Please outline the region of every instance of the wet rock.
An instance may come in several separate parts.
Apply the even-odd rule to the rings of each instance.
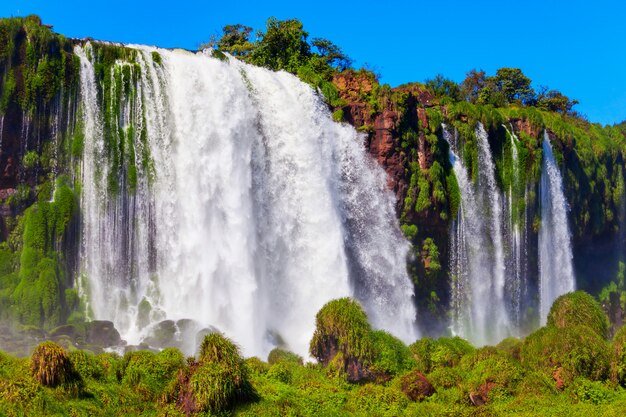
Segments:
[[[179,345],[179,341],[176,337],[178,330],[176,323],[172,320],[165,320],[158,323],[151,328],[148,335],[144,338],[142,342],[157,348],[163,348],[171,346],[177,347]]]
[[[118,346],[122,344],[122,340],[120,334],[111,321],[97,321],[99,320],[86,323],[86,336],[85,341],[87,344],[100,346],[104,348]]]

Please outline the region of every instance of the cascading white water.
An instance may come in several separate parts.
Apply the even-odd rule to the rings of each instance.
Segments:
[[[495,168],[484,128],[479,124],[476,130],[478,153],[478,179],[476,185],[472,182],[462,161],[455,152],[456,141],[444,125],[444,138],[451,144],[450,153],[450,161],[456,176],[461,196],[461,201],[457,219],[453,222],[451,237],[451,260],[450,265],[452,280],[453,331],[479,345],[495,343],[510,334],[508,313],[505,307],[504,289],[505,285],[505,269],[502,239],[502,211],[499,194],[495,180]]]
[[[567,214],[568,206],[563,190],[563,181],[554,156],[548,133],[544,131],[542,172],[540,186],[541,224],[539,235],[540,309],[540,319],[542,325],[546,323],[549,311],[554,300],[559,296],[575,290],[575,281],[572,260],[573,259]]]
[[[85,136],[81,209],[83,213],[82,269],[94,317],[113,320],[129,343],[138,343],[162,320],[194,319],[194,329],[216,327],[238,342],[246,355],[264,355],[279,342],[306,358],[316,313],[328,300],[349,295],[360,300],[374,324],[410,343],[417,337],[412,285],[405,269],[409,245],[399,230],[393,206],[393,196],[386,187],[385,172],[364,152],[363,139],[351,127],[333,122],[328,110],[315,92],[292,75],[249,66],[231,58],[225,62],[204,55],[136,46],[138,70],[129,69],[137,80],[129,94],[122,85],[111,84],[112,94],[122,95],[118,124],[131,148],[116,157],[130,159],[137,173],[133,193],[123,191],[133,180],[132,170],[119,168],[119,192],[111,191],[109,166],[103,138],[103,110],[99,105],[89,45],[75,48],[81,62],[81,91]],[[186,350],[192,351],[197,341],[191,340]],[[127,64],[119,61],[112,70]]]
[[[507,218],[507,229],[505,233],[508,248],[506,266],[506,290],[508,297],[512,322],[519,328],[522,323],[522,313],[524,293],[527,286],[527,220],[527,186],[520,184],[519,159],[517,145],[518,139],[512,126],[510,130],[502,124],[510,139],[512,166],[511,186],[502,195],[508,198],[506,214]],[[524,211],[519,214],[518,200],[519,196],[514,195],[524,187]]]

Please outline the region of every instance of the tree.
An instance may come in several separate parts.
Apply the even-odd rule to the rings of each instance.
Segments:
[[[311,45],[316,49],[319,56],[327,65],[342,71],[351,67],[352,61],[349,57],[345,55],[339,47],[327,39],[321,38],[313,38]]]
[[[557,90],[550,90],[546,87],[542,86],[537,96],[536,106],[541,109],[567,114],[571,113],[573,106],[579,103],[577,100],[572,100]]]
[[[461,94],[465,100],[474,103],[478,101],[481,91],[486,87],[487,83],[487,78],[485,72],[486,71],[473,69],[466,74],[466,77],[460,86],[461,90]]]
[[[258,43],[256,48],[251,52],[249,59],[251,63],[269,68],[275,70],[285,70],[292,73],[297,73],[299,67],[306,63],[312,55],[310,50],[310,46],[307,41],[308,33],[304,31],[302,23],[298,19],[279,20],[274,17],[270,17],[266,24],[266,32],[261,35],[261,39]]]
[[[458,102],[461,98],[461,91],[458,85],[453,81],[444,77],[443,75],[439,74],[433,79],[426,80],[426,87],[430,89],[436,96],[441,97],[449,97]]]
[[[254,43],[250,41],[250,34],[253,28],[239,24],[235,25],[227,25],[223,27],[223,34],[219,41],[215,42],[215,46],[222,52],[227,52],[234,56],[243,57],[249,54],[255,47]]]
[[[496,90],[502,92],[508,103],[519,102],[526,105],[531,104],[537,99],[534,91],[531,86],[531,80],[523,74],[520,68],[501,68],[498,69],[494,78]]]

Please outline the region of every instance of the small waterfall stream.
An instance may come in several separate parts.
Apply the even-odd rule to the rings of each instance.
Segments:
[[[542,172],[540,186],[541,224],[539,235],[540,302],[540,319],[542,325],[546,323],[548,313],[553,301],[559,296],[575,290],[575,281],[573,272],[571,239],[567,217],[568,205],[563,192],[563,180],[556,163],[548,133],[544,131]]]
[[[451,245],[452,258],[451,262],[453,318],[453,331],[478,345],[490,344],[496,343],[510,333],[510,326],[505,304],[505,269],[502,236],[502,208],[495,178],[495,168],[484,128],[480,124],[475,131],[478,142],[478,179],[476,183],[472,183],[467,170],[455,150],[456,138],[453,138],[444,125],[444,138],[451,144],[450,159],[461,193],[461,202],[458,215],[452,226]]]

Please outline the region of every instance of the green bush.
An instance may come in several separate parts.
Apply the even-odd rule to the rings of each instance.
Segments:
[[[608,345],[590,326],[575,326],[563,328],[548,326],[540,329],[529,335],[523,343],[520,356],[522,364],[556,379],[560,379],[565,387],[577,377],[583,377],[593,380],[602,380],[608,378],[611,357]]]
[[[45,386],[52,387],[63,385],[70,387],[77,387],[81,385],[82,381],[79,374],[75,370],[68,354],[62,347],[51,341],[40,343],[35,349],[31,357],[31,362],[30,371],[32,376],[41,384]]]
[[[99,380],[103,378],[105,373],[105,369],[100,359],[93,354],[89,352],[81,350],[77,350],[70,353],[69,356],[70,361],[73,367],[84,380],[91,379]]]
[[[271,365],[275,364],[279,362],[284,362],[296,364],[303,365],[303,359],[298,355],[289,351],[282,349],[278,348],[274,348],[268,355],[268,363]]]
[[[218,362],[208,362],[202,364],[192,375],[190,381],[190,387],[195,403],[197,410],[204,412],[208,411],[214,413],[225,410],[234,404],[238,400],[242,400],[249,397],[249,391],[250,387],[242,376],[239,370],[227,367],[227,364]]]
[[[245,365],[249,371],[253,374],[260,375],[267,373],[269,369],[269,365],[261,360],[257,357],[250,357],[245,360]]]
[[[463,382],[464,390],[470,393],[479,393],[487,395],[485,399],[490,401],[506,399],[516,394],[518,385],[525,377],[525,373],[520,364],[506,354],[492,347],[485,347],[463,357],[459,366],[465,377]]]
[[[583,291],[577,291],[560,296],[554,302],[547,317],[547,325],[562,328],[572,327],[578,325],[586,326],[590,328],[603,338],[608,338],[609,322],[602,308],[596,300],[590,295]]]
[[[174,348],[167,348],[157,354],[149,351],[142,351],[130,352],[124,355],[121,376],[121,382],[131,387],[137,392],[145,394],[149,398],[156,398],[162,393],[169,382],[185,365],[185,359],[181,352]]]
[[[215,332],[205,336],[201,344],[198,362],[191,360],[189,366],[178,370],[177,376],[170,384],[163,397],[165,402],[176,403],[180,410],[187,414],[198,412],[220,413],[237,404],[253,398],[257,395],[248,378],[248,369],[235,344],[229,339],[219,333]],[[179,402],[179,398],[186,398],[183,402]]]
[[[474,348],[470,343],[459,337],[443,337],[436,340],[428,338],[423,338],[410,345],[409,348],[416,362],[416,368],[425,373],[428,373],[437,368],[442,367],[450,367],[457,366],[465,355],[474,352]]]
[[[590,381],[583,378],[576,378],[569,390],[574,397],[579,401],[596,405],[608,403],[616,397],[615,391],[608,387],[605,383],[597,381]]]
[[[310,344],[310,354],[325,366],[332,360],[331,352],[342,352],[346,360],[353,358],[362,363],[369,363],[374,359],[375,351],[371,334],[371,328],[366,315],[361,306],[355,301],[349,298],[341,298],[327,303],[316,315],[316,328]]]
[[[519,360],[520,358],[520,353],[523,341],[514,337],[504,338],[500,343],[499,342],[496,346],[497,349],[507,354],[514,359]]]
[[[452,368],[448,367],[440,367],[435,369],[426,376],[436,389],[446,388],[444,389],[460,386],[463,379],[463,375],[460,370],[456,367]]]
[[[372,341],[376,355],[373,363],[372,370],[381,371],[388,374],[395,375],[406,371],[412,368],[416,364],[408,347],[400,340],[385,331],[378,330],[372,332]]]
[[[284,362],[278,362],[271,365],[267,373],[268,378],[288,384],[291,382],[292,373],[290,367]]]
[[[617,380],[622,386],[626,386],[626,326],[622,325],[613,338],[612,344],[613,352],[613,356],[612,373],[613,379]]]

